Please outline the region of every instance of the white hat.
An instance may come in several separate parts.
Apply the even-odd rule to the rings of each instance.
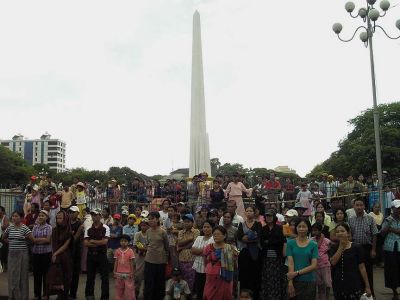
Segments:
[[[100,181],[96,179],[95,181],[94,179],[94,182],[99,184],[100,182]]]
[[[150,213],[146,210],[144,210],[142,211],[140,216],[144,218],[147,218],[149,214]]]
[[[128,216],[129,215],[129,211],[127,210],[122,210],[121,214],[123,215],[127,215]]]
[[[79,212],[79,208],[76,206],[72,206],[68,209],[71,211],[75,212]]]
[[[40,210],[40,213],[42,213],[46,215],[48,218],[49,216],[49,215],[48,211],[44,210]]]
[[[397,208],[399,208],[400,206],[400,200],[398,199],[396,199],[392,201],[391,206]]]
[[[296,217],[298,216],[298,212],[294,209],[291,209],[287,211],[285,215],[285,216],[292,217],[296,216]]]
[[[77,186],[81,186],[82,188],[86,188],[85,187],[84,183],[80,182],[79,182],[75,185]]]
[[[39,186],[35,184],[34,186],[33,184],[32,190],[37,191],[39,190]]]
[[[126,205],[123,205],[121,208],[121,210],[127,210],[130,208]]]
[[[101,210],[96,208],[91,210],[91,214],[93,214],[100,215],[101,214]]]

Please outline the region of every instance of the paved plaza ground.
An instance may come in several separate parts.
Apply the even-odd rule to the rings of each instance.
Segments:
[[[375,268],[374,272],[375,288],[377,300],[387,300],[392,299],[391,294],[391,290],[384,287],[383,268]],[[7,274],[3,272],[0,276],[0,299],[7,299]],[[78,292],[78,299],[85,299],[84,294],[85,285],[86,279],[86,275],[81,275],[79,287]],[[95,293],[96,299],[100,299],[100,284],[101,286],[100,276],[98,275],[96,279]],[[114,299],[114,282],[112,276],[110,276],[110,299]],[[33,296],[33,277],[31,274],[30,279],[30,293],[31,299]]]

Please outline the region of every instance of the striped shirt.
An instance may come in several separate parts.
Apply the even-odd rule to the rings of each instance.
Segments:
[[[192,247],[193,248],[201,249],[204,250],[205,246],[206,246],[215,242],[212,236],[207,240],[204,239],[204,236],[198,236],[195,241]],[[205,273],[204,258],[202,255],[196,255],[195,257],[194,255],[194,260],[193,269],[196,270],[197,273]]]
[[[48,224],[46,223],[42,225],[38,224],[35,225],[32,232],[34,238],[46,238],[52,235],[52,227]],[[37,254],[41,254],[50,253],[52,252],[52,248],[51,243],[47,243],[49,244],[37,244],[33,245],[32,249],[32,253]]]
[[[8,235],[9,246],[9,250],[27,250],[28,248],[26,238],[31,232],[29,228],[24,224],[22,224],[19,226],[15,226],[14,224],[10,224],[7,228],[4,233]]]

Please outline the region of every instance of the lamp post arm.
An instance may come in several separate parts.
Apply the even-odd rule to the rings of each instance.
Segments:
[[[358,27],[354,32],[351,38],[349,39],[342,39],[339,35],[338,33],[338,36],[339,40],[343,42],[349,42],[353,40],[356,34],[359,30],[363,28],[364,29],[367,31],[368,31],[368,28],[364,26],[363,27],[362,25]]]
[[[375,25],[375,27],[381,29],[386,36],[390,39],[395,40],[400,38],[400,34],[398,37],[393,37],[388,34],[383,27],[379,26],[380,25]]]

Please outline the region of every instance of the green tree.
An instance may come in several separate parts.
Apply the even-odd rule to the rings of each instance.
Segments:
[[[369,109],[349,121],[349,124],[353,126],[353,130],[348,134],[346,138],[339,142],[339,149],[331,154],[330,158],[315,167],[310,174],[317,175],[321,174],[318,172],[324,171],[337,176],[344,177],[361,174],[368,175],[376,172],[376,165],[375,142],[373,116],[373,110]],[[391,176],[400,177],[400,101],[388,104],[383,104],[378,106],[380,123],[380,131],[382,154],[382,169],[388,172]]]
[[[220,166],[221,166],[221,161],[220,163],[219,158],[211,158],[210,160],[211,170],[211,174],[209,174],[213,177],[214,177],[218,174]]]
[[[26,183],[31,175],[35,173],[34,169],[18,154],[13,152],[1,145],[0,146],[0,184],[4,185],[7,184],[21,184]]]
[[[238,163],[231,164],[229,163],[225,163],[218,168],[218,173],[220,173],[226,175],[231,175],[236,172],[243,174],[247,173],[250,170],[248,169],[243,167],[243,165]]]
[[[37,175],[42,173],[46,174],[51,177],[54,178],[56,171],[51,169],[50,168],[47,164],[35,164],[33,167]]]

